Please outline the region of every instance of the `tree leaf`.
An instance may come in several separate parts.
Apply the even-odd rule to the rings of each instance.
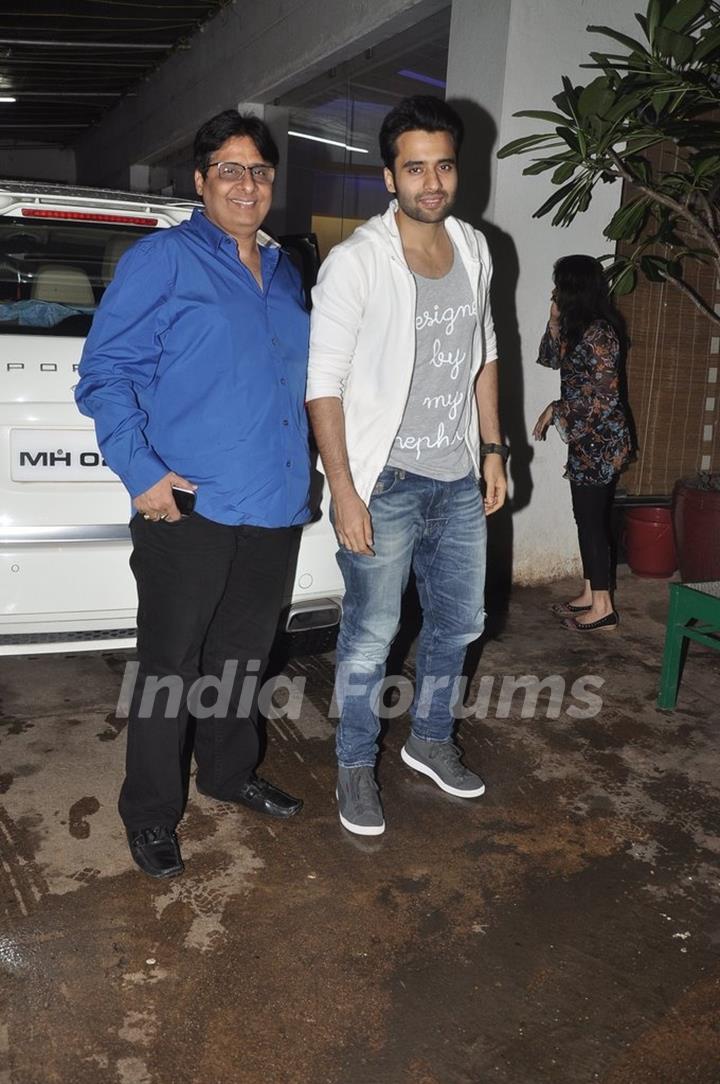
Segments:
[[[604,116],[606,111],[611,107],[615,100],[615,95],[610,86],[608,78],[601,75],[588,84],[581,92],[578,102],[578,111],[583,118],[592,114]]]
[[[608,284],[628,266],[633,262],[625,255],[616,252],[609,254],[605,254],[599,258],[601,262],[609,264],[605,269],[605,274],[608,280]]]
[[[576,187],[577,182],[573,181],[566,185],[562,188],[554,192],[541,206],[538,210],[533,213],[533,218],[539,218],[545,215],[555,206],[563,200],[570,191]]]
[[[602,25],[589,25],[587,28],[588,32],[602,34],[624,45],[633,52],[647,55],[647,51],[642,43],[624,34]]]
[[[625,154],[633,154],[663,142],[664,138],[662,133],[657,133],[627,137]]]
[[[698,248],[682,253],[682,256],[688,259],[692,259],[705,265],[711,265],[716,263],[715,253],[711,250],[702,248]]]
[[[615,253],[607,253],[599,257],[600,262],[607,265],[604,270],[608,288],[611,289],[614,282],[627,267],[631,266],[631,262],[626,256]]]
[[[552,97],[552,100],[557,107],[565,114],[564,123],[567,123],[567,118],[572,118],[572,111],[569,105],[566,93],[564,91]]]
[[[521,137],[511,141],[500,148],[497,152],[497,157],[501,159],[511,155],[523,153],[542,144],[551,145],[561,145],[553,132],[546,134],[538,134]]]
[[[627,93],[624,86],[621,86],[616,93],[616,103],[606,114],[606,119],[612,123],[616,123],[635,111],[641,103],[646,97],[645,91],[638,91]]]
[[[654,44],[654,36],[655,30],[660,21],[659,5],[658,0],[649,0],[647,11],[646,24],[644,28],[646,36],[652,48]],[[636,18],[640,18],[636,14]]]
[[[647,32],[648,41],[654,47],[654,37],[656,28],[663,20],[674,2],[674,0],[650,0],[647,11],[647,21],[648,25]]]
[[[590,199],[586,197],[587,182],[584,178],[577,180],[571,184],[569,193],[561,203],[552,220],[552,225],[568,226],[573,220],[578,211],[586,209]]]
[[[682,243],[681,237],[676,231],[675,226],[677,222],[676,216],[667,213],[663,216],[655,235],[658,243],[675,248]]]
[[[591,51],[589,54],[595,63],[591,65],[587,63],[581,64],[580,67],[600,67],[608,74],[615,74],[619,71],[627,67],[629,57]]]
[[[696,155],[690,160],[690,164],[695,176],[698,180],[702,179],[712,173],[720,170],[720,155],[714,154],[708,155]]]
[[[577,168],[577,163],[572,161],[566,161],[557,167],[551,178],[552,184],[558,184],[563,183],[569,179],[575,172]]]
[[[645,255],[641,257],[640,264],[643,273],[648,280],[654,282],[662,282],[666,280],[670,261],[665,258],[653,255]]]
[[[708,60],[716,50],[720,49],[720,27],[710,29],[710,30],[702,34],[694,52],[694,61]]]
[[[718,135],[709,123],[705,125],[687,125],[668,134],[678,146],[686,146],[696,150],[714,151],[720,147]]]
[[[592,115],[585,119],[586,130],[592,147],[593,141],[598,144],[609,131],[611,127],[608,121],[604,118],[597,115]]]
[[[657,28],[655,35],[655,45],[662,54],[671,58],[678,64],[686,64],[693,55],[696,45],[695,39],[691,36],[680,34],[661,26]]]
[[[577,211],[579,212],[583,212],[587,210],[590,204],[592,196],[592,189],[589,185],[582,193],[578,202]]]
[[[652,169],[648,160],[640,155],[625,157],[624,164],[632,173],[637,183],[648,184],[651,182],[652,174]]]
[[[630,70],[634,73],[650,71],[652,66],[652,56],[648,53],[639,54],[634,52],[629,55],[591,52],[591,56],[598,59],[601,65],[613,71]]]
[[[680,32],[686,29],[707,6],[707,0],[679,0],[668,13],[661,19],[663,28],[673,31]]]
[[[581,120],[577,108],[578,91],[573,85],[570,79],[563,75],[561,79],[564,90],[564,94],[566,103],[571,116],[579,126]]]
[[[651,99],[653,107],[657,115],[659,116],[671,100],[672,96],[671,92],[664,90],[659,90],[652,94]]]
[[[514,113],[513,116],[517,117],[544,120],[554,124],[567,125],[568,116],[550,111],[538,110],[523,110]]]
[[[620,296],[633,292],[637,284],[637,271],[633,266],[629,265],[625,269],[615,280],[612,284],[611,289],[613,294]]]
[[[580,152],[581,149],[579,139],[578,137],[579,133],[568,127],[558,127],[556,131],[557,135],[564,140],[571,149],[576,152]]]
[[[548,170],[556,167],[563,158],[559,156],[551,156],[545,159],[538,159],[523,169],[523,175],[531,176],[540,174]]]
[[[605,236],[612,240],[634,240],[643,226],[648,214],[648,202],[645,196],[631,201],[621,207],[616,211],[608,225],[603,232]]]

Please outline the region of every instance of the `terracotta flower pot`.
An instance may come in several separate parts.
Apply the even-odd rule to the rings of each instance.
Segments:
[[[678,566],[674,541],[671,512],[669,508],[652,506],[627,509],[625,513],[624,524],[625,530],[624,535],[626,554],[629,567],[636,575],[663,578],[670,577]]]
[[[705,488],[700,480],[682,479],[676,483],[673,493],[673,524],[682,582],[720,581],[720,489]]]

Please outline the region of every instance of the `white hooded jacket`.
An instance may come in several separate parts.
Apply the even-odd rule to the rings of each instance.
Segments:
[[[397,201],[393,200],[385,213],[373,217],[332,250],[322,266],[313,292],[307,400],[335,396],[343,402],[348,457],[355,489],[366,504],[387,460],[401,423],[410,388],[415,358],[416,284],[405,259],[396,220]],[[471,382],[483,365],[497,359],[496,342],[489,300],[492,265],[485,237],[462,220],[450,217],[444,222],[464,264],[477,299],[477,324],[473,342]],[[477,474],[479,474],[479,429],[474,395],[464,437]]]

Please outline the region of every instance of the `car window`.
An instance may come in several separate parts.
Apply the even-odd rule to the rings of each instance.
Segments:
[[[153,230],[148,228],[72,220],[32,220],[0,215],[0,333],[86,336],[93,314],[114,272],[120,256],[135,241]]]

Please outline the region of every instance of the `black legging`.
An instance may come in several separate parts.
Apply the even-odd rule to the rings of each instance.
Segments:
[[[611,549],[610,514],[616,481],[607,484],[587,485],[570,482],[574,518],[577,525],[579,544],[583,568],[583,577],[590,581],[591,590],[609,590],[611,575]]]

